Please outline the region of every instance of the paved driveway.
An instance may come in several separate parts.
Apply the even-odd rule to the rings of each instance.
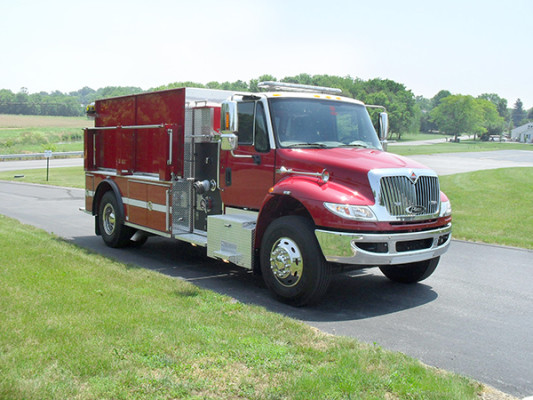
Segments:
[[[502,168],[521,167],[533,167],[533,151],[521,150],[503,150],[499,151],[472,152],[458,153],[447,153],[427,155],[414,155],[408,157],[433,169],[440,175],[445,175],[482,170]]]

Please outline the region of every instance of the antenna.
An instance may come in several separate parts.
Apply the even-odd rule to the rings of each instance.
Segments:
[[[342,93],[342,89],[300,84],[289,83],[281,82],[266,81],[258,83],[258,88],[262,88],[267,89],[272,91],[276,90],[283,91],[296,91],[313,92],[334,94],[338,94]]]

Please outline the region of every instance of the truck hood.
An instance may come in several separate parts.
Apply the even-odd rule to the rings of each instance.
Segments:
[[[346,174],[352,175],[355,172],[366,175],[371,169],[396,168],[407,168],[428,169],[427,167],[415,161],[405,157],[386,152],[371,149],[349,148],[333,148],[331,149],[280,149],[280,157],[278,162],[279,166],[285,165],[288,168],[305,168],[306,171],[313,172],[326,168],[332,173],[334,172],[337,178],[342,178]]]
[[[350,148],[334,148],[330,149],[279,149],[277,161],[277,168],[284,166],[289,169],[305,172],[320,172],[324,169],[328,170],[331,180],[344,185],[365,193],[369,198],[373,198],[368,179],[368,171],[375,169],[407,168],[418,169],[428,169],[427,167],[413,160],[394,154],[372,149]]]

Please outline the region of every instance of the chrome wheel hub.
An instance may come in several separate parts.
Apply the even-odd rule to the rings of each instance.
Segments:
[[[109,204],[106,204],[103,210],[103,218],[102,216],[104,232],[108,235],[112,235],[114,231],[116,223],[115,211],[112,205],[112,204],[107,203]]]
[[[286,287],[293,287],[300,281],[303,269],[303,265],[301,253],[297,245],[293,240],[284,237],[277,240],[272,247],[270,255],[270,266],[274,276],[280,284]]]

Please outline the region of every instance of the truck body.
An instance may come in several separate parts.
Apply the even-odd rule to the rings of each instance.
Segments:
[[[237,93],[216,90],[184,88],[99,100],[88,111],[95,119],[95,127],[85,129],[84,165],[86,177],[86,211],[95,217],[95,231],[111,247],[141,244],[152,234],[187,242],[207,249],[207,255],[261,273],[269,289],[282,300],[299,306],[318,301],[325,294],[332,272],[378,266],[389,279],[406,283],[414,283],[426,278],[433,272],[451,240],[451,207],[448,198],[440,191],[438,178],[435,172],[416,162],[384,151],[364,104],[325,88],[265,83],[269,91],[256,93]],[[381,138],[386,136],[387,115],[381,114]]]

